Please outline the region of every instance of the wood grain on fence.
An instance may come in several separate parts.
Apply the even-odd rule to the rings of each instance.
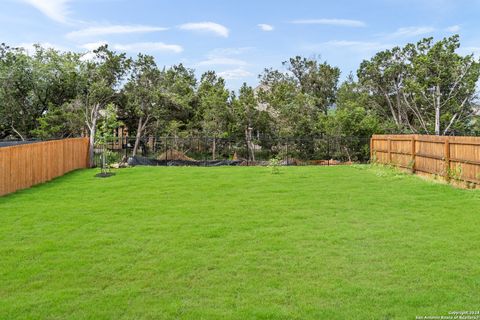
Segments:
[[[41,183],[45,182],[73,170],[88,167],[88,138],[74,138],[70,139],[58,140],[4,147],[0,147],[0,196]]]
[[[412,135],[374,135],[371,140],[371,158],[378,163],[388,164],[412,170],[412,172],[417,172],[434,175],[441,176],[447,180],[454,179],[480,184],[480,137],[448,136]]]

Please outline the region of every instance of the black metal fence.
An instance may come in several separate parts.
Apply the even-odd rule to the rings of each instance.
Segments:
[[[140,139],[136,153],[137,157],[160,160],[159,164],[171,165],[172,161],[193,161],[205,163],[218,160],[233,161],[242,165],[263,165],[273,158],[277,158],[284,165],[329,165],[352,162],[363,163],[369,160],[369,149],[370,137],[315,136],[317,137],[270,137],[254,139],[248,142],[245,138],[190,137],[145,137]],[[112,162],[118,162],[125,161],[134,155],[135,138],[126,137],[115,139],[102,146],[96,146],[96,164],[101,165],[103,149],[107,149]]]
[[[35,143],[40,142],[42,142],[42,140],[12,140],[8,139],[10,140],[0,140],[0,148],[2,147],[6,147],[19,145]]]

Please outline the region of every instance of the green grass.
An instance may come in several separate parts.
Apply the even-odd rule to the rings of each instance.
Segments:
[[[375,167],[358,166],[354,167],[297,167],[281,168],[281,174],[271,174],[268,168],[249,167],[229,168],[134,168],[117,171],[117,175],[107,179],[94,178],[95,171],[86,170],[74,172],[52,182],[0,198],[0,319],[410,319],[425,315],[444,315],[457,310],[480,310],[480,193],[424,181],[418,178]]]

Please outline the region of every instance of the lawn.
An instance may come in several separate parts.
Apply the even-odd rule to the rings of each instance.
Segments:
[[[280,174],[271,174],[270,169],[257,167],[213,168],[131,168],[118,171],[116,176],[106,179],[94,178],[96,171],[88,170],[74,172],[52,182],[0,198],[0,319],[413,319],[417,316],[447,315],[452,311],[480,309],[480,192],[456,189],[386,169],[366,166],[338,167],[295,167],[281,168]]]

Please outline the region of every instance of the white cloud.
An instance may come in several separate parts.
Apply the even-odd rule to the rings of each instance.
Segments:
[[[274,30],[274,26],[267,24],[258,24],[257,26],[263,31],[270,32],[268,31],[272,31]]]
[[[366,23],[362,21],[357,20],[343,19],[306,19],[302,20],[297,20],[291,21],[291,23],[296,24],[310,24],[329,25],[334,26],[355,27],[365,27]]]
[[[146,33],[152,32],[156,32],[168,30],[168,28],[140,25],[110,25],[106,26],[100,26],[90,27],[71,32],[67,34],[67,38],[79,38],[88,37],[109,35],[118,34]]]
[[[239,47],[237,48],[217,48],[212,50],[208,55],[210,57],[219,57],[233,55],[239,55],[251,50],[255,48],[253,47]]]
[[[196,23],[188,23],[180,25],[179,28],[182,30],[194,31],[205,32],[209,32],[225,38],[229,36],[229,29],[224,26],[223,25],[212,22],[200,22]]]
[[[142,42],[138,43],[116,44],[109,44],[105,41],[100,41],[96,42],[86,43],[81,45],[79,47],[87,50],[92,51],[103,45],[108,44],[110,48],[120,51],[133,52],[163,52],[180,53],[183,51],[183,47],[179,45],[171,44],[166,44],[162,42]]]
[[[390,37],[414,37],[431,33],[435,31],[435,28],[426,26],[413,26],[411,27],[404,27],[397,29],[394,33],[390,34]]]
[[[372,52],[384,50],[394,46],[390,44],[379,43],[381,42],[357,41],[335,40],[331,41],[325,42],[317,45],[313,45],[308,49],[313,49],[336,48],[343,48],[356,51],[368,52]]]
[[[78,47],[85,49],[91,51],[95,50],[104,45],[109,43],[106,41],[99,41],[95,42],[92,42],[83,44]]]
[[[478,58],[480,57],[480,47],[472,46],[468,46],[466,47],[460,47],[458,51],[460,54],[465,55],[470,55],[472,54]]]
[[[235,57],[230,56],[237,56],[242,54],[252,49],[251,47],[240,47],[238,48],[217,48],[209,52],[209,53],[206,57],[206,59],[196,64],[197,67],[210,66],[216,66],[225,65],[241,67],[249,64],[245,61]]]
[[[227,70],[218,73],[218,75],[226,80],[234,80],[241,79],[253,76],[254,75],[250,72],[242,68],[235,68],[237,69]]]
[[[68,9],[68,3],[72,0],[20,0],[31,5],[40,11],[45,15],[51,19],[58,22],[65,23],[67,22],[67,18],[69,13],[70,13]]]
[[[165,52],[180,53],[183,51],[183,47],[179,45],[171,44],[166,44],[162,42],[139,42],[141,43],[119,44],[113,44],[112,47],[116,50],[131,52]]]
[[[197,64],[197,66],[207,66],[224,65],[245,66],[249,64],[245,61],[238,59],[231,58],[225,57],[211,57],[206,60],[202,61]]]
[[[459,25],[453,25],[448,27],[447,26],[446,31],[453,33],[459,32],[461,28]]]

